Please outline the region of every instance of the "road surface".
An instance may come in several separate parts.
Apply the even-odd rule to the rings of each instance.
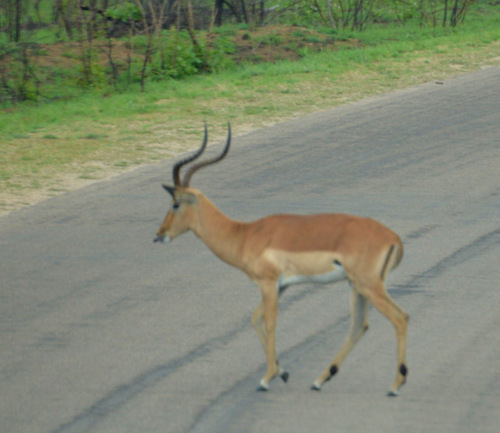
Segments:
[[[409,378],[398,399],[385,397],[396,372],[395,335],[389,322],[371,308],[370,329],[336,375],[319,393],[308,390],[313,381],[332,359],[348,332],[350,288],[344,282],[331,287],[293,286],[282,298],[276,338],[280,362],[291,374],[289,384],[274,380],[268,393],[254,392],[265,370],[265,359],[249,319],[259,300],[259,290],[240,272],[218,261],[191,233],[166,246],[151,241],[170,203],[159,183],[170,182],[172,161],[165,161],[44,202],[0,218],[0,432],[5,433],[74,433],[309,432],[414,432],[497,433],[500,416],[500,67],[373,98],[239,137],[237,125],[233,125],[233,147],[226,161],[196,174],[191,184],[203,190],[226,214],[246,221],[272,213],[346,212],[374,217],[402,235],[406,253],[400,266],[389,278],[390,293],[410,315],[408,350]],[[216,143],[208,152],[220,150]]]

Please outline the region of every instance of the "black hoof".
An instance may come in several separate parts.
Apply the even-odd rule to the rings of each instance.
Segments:
[[[313,384],[310,389],[314,391],[319,391],[317,392],[321,391],[321,387],[319,387],[315,384]]]
[[[387,394],[388,397],[397,397],[399,394],[399,392],[395,392],[391,390],[391,392],[390,390]]]
[[[259,387],[255,390],[258,392],[267,392],[268,390],[269,389],[261,385],[259,385]]]
[[[285,371],[281,374],[281,380],[282,378],[283,382],[287,383],[289,378],[289,373]]]

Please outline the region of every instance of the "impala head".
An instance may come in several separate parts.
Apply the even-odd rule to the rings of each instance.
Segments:
[[[164,185],[163,188],[172,196],[172,205],[163,222],[158,232],[154,242],[168,243],[177,236],[191,229],[199,198],[202,194],[197,190],[188,186],[194,173],[200,169],[209,165],[217,163],[225,157],[229,150],[231,138],[231,132],[230,125],[228,122],[228,134],[226,143],[222,152],[216,157],[206,160],[200,162],[191,166],[181,181],[180,171],[183,166],[194,161],[199,158],[206,148],[208,136],[207,129],[207,125],[205,124],[204,138],[201,146],[195,153],[184,159],[177,162],[173,168],[173,176],[174,186]]]

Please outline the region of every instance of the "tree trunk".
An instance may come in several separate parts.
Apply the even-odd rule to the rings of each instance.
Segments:
[[[15,42],[19,42],[21,38],[21,28],[22,6],[22,0],[16,0],[15,7],[15,23],[14,40]]]
[[[215,24],[216,26],[220,26],[222,25],[222,21],[223,5],[224,4],[223,0],[215,0]]]

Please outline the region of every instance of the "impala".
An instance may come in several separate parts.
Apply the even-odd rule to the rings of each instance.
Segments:
[[[252,322],[267,356],[267,371],[257,390],[266,391],[273,377],[280,376],[286,383],[289,375],[278,363],[275,350],[275,337],[279,295],[290,285],[304,283],[331,283],[345,279],[349,280],[352,290],[350,305],[351,311],[351,326],[349,335],[340,350],[326,370],[313,382],[312,390],[318,390],[335,374],[346,357],[368,328],[367,314],[369,301],[394,325],[397,339],[397,374],[389,395],[396,396],[405,382],[408,370],[406,366],[406,340],[408,316],[391,298],[386,291],[385,282],[387,274],[398,265],[402,257],[403,249],[399,236],[383,225],[371,219],[342,214],[294,215],[271,215],[253,222],[242,222],[234,220],[223,214],[209,199],[198,190],[189,186],[193,174],[200,169],[223,159],[228,152],[231,140],[231,131],[228,123],[228,135],[224,149],[217,157],[196,163],[189,168],[182,180],[180,173],[182,167],[200,157],[207,145],[207,126],[201,147],[192,155],[176,163],[173,168],[173,186],[162,185],[172,197],[172,204],[153,242],[167,243],[188,230],[192,231],[222,260],[242,270],[261,289],[262,301],[252,315]]]

